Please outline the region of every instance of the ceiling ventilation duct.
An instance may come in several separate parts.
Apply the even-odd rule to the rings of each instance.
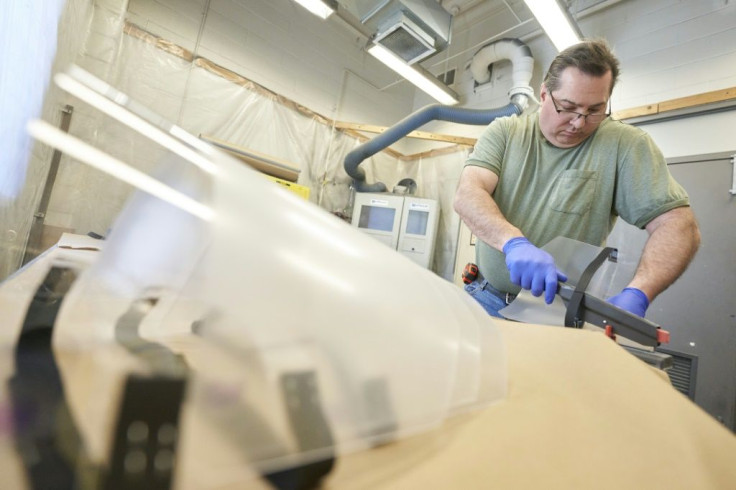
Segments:
[[[371,32],[375,32],[374,42],[383,46],[408,63],[413,64],[445,49],[450,41],[452,16],[434,0],[354,0],[354,7],[362,24],[369,28]]]

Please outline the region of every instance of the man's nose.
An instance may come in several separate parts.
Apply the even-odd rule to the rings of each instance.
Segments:
[[[586,123],[586,118],[583,114],[578,114],[575,118],[570,121],[573,126],[578,129],[582,128]]]

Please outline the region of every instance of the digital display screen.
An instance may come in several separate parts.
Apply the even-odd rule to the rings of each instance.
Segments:
[[[392,232],[394,220],[396,210],[393,208],[372,206],[362,205],[359,218],[358,227],[368,229]]]
[[[424,211],[410,210],[408,214],[408,217],[406,229],[406,233],[414,234],[419,235],[425,235],[427,231],[427,225],[429,216],[429,212]]]

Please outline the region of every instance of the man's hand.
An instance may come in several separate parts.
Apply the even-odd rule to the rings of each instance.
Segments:
[[[516,237],[507,241],[503,248],[506,258],[507,267],[510,273],[510,279],[515,284],[529,290],[536,298],[545,292],[545,303],[551,304],[558,289],[558,281],[567,281],[567,276],[556,268],[553,256],[535,246],[525,237]]]
[[[627,287],[620,293],[606,300],[611,304],[643,318],[649,305],[649,301],[646,295],[639,289],[631,287]]]

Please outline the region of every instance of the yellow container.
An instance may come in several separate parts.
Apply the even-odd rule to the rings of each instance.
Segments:
[[[285,187],[292,192],[302,197],[307,200],[309,200],[310,194],[310,188],[308,187],[284,180],[279,178],[263,174],[268,178],[273,181]]]

